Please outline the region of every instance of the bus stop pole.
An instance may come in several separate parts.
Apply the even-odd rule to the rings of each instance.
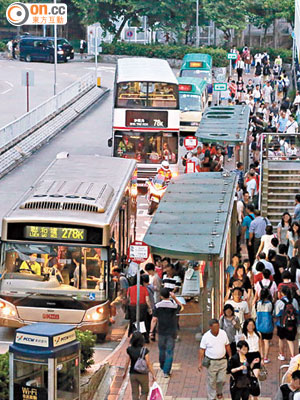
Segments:
[[[231,78],[232,70],[232,61],[233,60],[229,59],[229,75]]]
[[[137,331],[140,332],[140,264],[138,264],[137,277],[137,295],[136,312],[136,317]]]

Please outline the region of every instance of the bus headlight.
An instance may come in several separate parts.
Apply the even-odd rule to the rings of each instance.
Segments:
[[[7,317],[15,317],[17,314],[16,309],[14,305],[3,300],[0,300],[0,316]]]
[[[191,126],[199,126],[199,122],[191,122]]]
[[[62,55],[64,54],[64,51],[63,50],[59,50],[58,49],[57,54]]]
[[[99,321],[103,319],[104,309],[104,308],[100,306],[96,306],[88,310],[87,311],[85,315],[84,320],[86,322],[95,322]]]

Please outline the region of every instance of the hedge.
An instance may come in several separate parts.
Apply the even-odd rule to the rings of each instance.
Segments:
[[[149,57],[181,59],[188,53],[203,53],[210,54],[213,59],[213,67],[224,67],[228,66],[227,53],[229,51],[222,48],[208,47],[202,47],[196,48],[191,46],[179,45],[163,45],[159,44],[147,45],[132,43],[121,42],[113,43],[106,43],[102,42],[102,53],[105,54],[139,56]],[[280,55],[285,63],[292,63],[292,51],[287,49],[280,49],[266,48],[268,49],[251,48],[251,52],[253,55],[259,52],[267,51],[270,56],[271,62],[275,59],[277,55]]]
[[[8,400],[9,398],[9,354],[8,352],[4,354],[0,354],[0,400]]]
[[[4,41],[0,41],[0,52],[2,52],[6,51],[7,48],[5,42]]]
[[[204,47],[198,48],[193,47],[189,46],[169,45],[147,45],[131,43],[122,42],[112,43],[113,44],[106,43],[102,43],[102,53],[105,54],[139,56],[147,57],[182,59],[186,53],[206,53],[211,55],[213,59],[213,65],[216,67],[228,66],[227,51],[223,49],[219,48]]]

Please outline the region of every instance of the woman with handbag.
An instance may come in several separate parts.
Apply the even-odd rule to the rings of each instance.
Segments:
[[[232,400],[248,400],[251,392],[251,371],[253,367],[260,359],[254,359],[250,365],[247,359],[247,355],[249,348],[248,342],[241,340],[237,343],[237,352],[229,361],[228,367],[228,371],[231,375],[230,382],[230,391]]]
[[[130,345],[127,349],[127,353],[129,357],[127,367],[130,361],[130,371],[129,369],[131,387],[132,391],[132,400],[146,400],[149,392],[149,372],[151,373],[153,381],[156,381],[155,375],[152,364],[149,358],[149,350],[145,347],[143,347],[145,341],[142,333],[138,332],[134,332],[132,336],[130,341]]]
[[[262,351],[262,339],[261,334],[257,331],[256,327],[255,322],[251,317],[244,322],[243,329],[244,340],[246,341],[249,347],[249,350],[247,354],[247,360],[250,365],[254,364],[253,365],[252,369],[255,377],[258,378],[261,366],[264,362],[261,357]],[[258,398],[254,394],[253,399],[255,400]],[[253,364],[253,360],[256,362]]]

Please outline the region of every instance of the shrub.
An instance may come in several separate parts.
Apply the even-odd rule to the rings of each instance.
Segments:
[[[92,365],[94,364],[93,356],[94,354],[94,347],[96,343],[96,335],[95,335],[90,331],[82,331],[76,330],[76,337],[79,342],[80,342],[81,346],[81,355],[80,368],[81,372],[83,372]]]
[[[205,47],[197,48],[189,46],[181,45],[163,45],[159,44],[147,45],[132,43],[121,42],[113,43],[112,44],[102,42],[102,53],[105,54],[124,55],[135,56],[152,57],[161,58],[182,59],[186,53],[206,53],[211,55],[213,59],[213,65],[217,67],[228,66],[227,55],[227,51],[223,49],[219,48]]]
[[[0,400],[8,400],[9,396],[9,354],[8,352],[0,355]]]
[[[0,42],[0,52],[2,52],[6,51],[7,47],[6,49],[6,45],[5,42],[1,41]]]

